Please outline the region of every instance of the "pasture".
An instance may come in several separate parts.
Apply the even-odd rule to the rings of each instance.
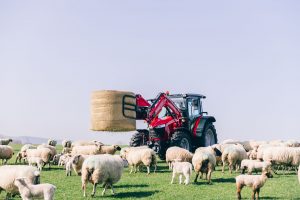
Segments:
[[[145,171],[134,174],[129,174],[129,169],[126,168],[120,181],[115,186],[116,196],[111,195],[111,190],[108,189],[105,196],[101,196],[102,189],[101,185],[98,185],[95,198],[88,197],[84,198],[81,189],[81,178],[73,172],[71,177],[66,177],[65,171],[62,167],[52,166],[50,171],[46,166],[41,173],[41,182],[43,183],[47,182],[56,185],[57,189],[54,199],[61,200],[92,199],[136,199],[140,198],[149,199],[230,199],[236,199],[235,177],[238,173],[229,174],[227,170],[223,175],[220,166],[216,168],[216,170],[212,175],[212,185],[208,185],[205,180],[201,180],[196,184],[193,183],[193,179],[195,178],[195,174],[192,175],[191,184],[186,186],[178,184],[178,177],[173,185],[170,184],[171,178],[171,173],[168,169],[167,164],[160,160],[158,164],[158,171],[154,174],[146,175]],[[286,174],[275,175],[274,178],[268,180],[264,187],[261,190],[261,199],[300,199],[300,186],[295,172],[290,172]],[[245,200],[251,198],[251,190],[248,188],[244,188],[242,192],[242,196]],[[20,145],[13,145],[16,154],[22,146]],[[92,190],[92,185],[88,183],[87,194],[90,194]],[[9,162],[9,164],[14,164],[15,160],[15,155]],[[5,199],[5,194],[3,191],[0,195],[0,199]],[[58,152],[61,152],[61,146],[57,146]],[[19,196],[13,199],[21,199]]]

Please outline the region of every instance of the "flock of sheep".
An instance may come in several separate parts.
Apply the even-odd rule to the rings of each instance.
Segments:
[[[65,139],[62,143],[63,149],[61,153],[57,153],[56,147],[56,141],[50,139],[47,144],[43,144],[36,146],[29,144],[24,145],[16,156],[16,162],[20,165],[6,165],[8,160],[12,158],[14,152],[12,147],[7,145],[13,140],[9,139],[0,139],[0,158],[4,165],[0,167],[0,191],[5,190],[8,198],[19,194],[23,200],[31,199],[38,197],[48,200],[53,200],[56,187],[47,183],[39,184],[40,173],[47,163],[49,168],[52,163],[60,166],[64,166],[66,170],[66,176],[71,176],[72,170],[81,177],[83,195],[86,196],[86,187],[88,182],[93,183],[93,189],[92,196],[94,196],[97,184],[103,184],[104,189],[102,193],[103,196],[109,187],[114,195],[115,193],[113,185],[121,179],[124,167],[131,166],[130,173],[137,172],[141,166],[146,166],[148,175],[150,171],[152,165],[155,173],[157,162],[156,155],[154,151],[146,146],[134,147],[126,147],[122,148],[117,145],[105,145],[98,141],[78,141],[72,142]],[[252,187],[252,199],[258,199],[260,190],[268,178],[272,177],[272,173],[276,173],[280,168],[283,170],[298,170],[298,176],[300,184],[300,143],[296,141],[273,141],[269,142],[259,141],[242,141],[226,140],[221,143],[206,147],[200,147],[193,153],[179,147],[170,147],[166,152],[166,161],[172,171],[171,183],[172,185],[177,174],[179,177],[179,184],[189,185],[193,169],[196,174],[194,181],[195,182],[204,175],[210,185],[212,181],[212,175],[217,165],[222,163],[222,173],[224,173],[226,164],[231,174],[233,170],[239,170],[243,173],[236,177],[237,198],[241,200],[241,191],[244,186]],[[251,175],[254,172],[261,171],[261,175]],[[118,151],[120,151],[120,155],[113,155]],[[19,164],[27,162],[29,166]],[[244,174],[246,170],[248,174]]]

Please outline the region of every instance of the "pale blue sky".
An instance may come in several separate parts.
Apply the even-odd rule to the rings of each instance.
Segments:
[[[127,136],[109,136],[89,131],[90,122],[89,109],[91,91],[98,89],[108,89],[127,90],[143,94],[147,99],[156,96],[158,92],[168,90],[172,93],[190,92],[206,94],[207,98],[204,103],[204,109],[217,118],[216,127],[220,139],[232,138],[239,139],[300,139],[300,8],[300,1],[168,1],[66,1],[0,1],[0,134],[13,135],[24,135],[75,139],[84,138],[96,138],[113,141],[127,140]]]

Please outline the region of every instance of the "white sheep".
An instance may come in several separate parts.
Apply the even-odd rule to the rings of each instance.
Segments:
[[[167,149],[166,154],[166,162],[168,163],[169,169],[171,169],[171,165],[172,161],[177,160],[179,160],[183,162],[192,162],[193,154],[187,150],[183,148],[175,146]]]
[[[202,173],[205,173],[206,175],[206,180],[207,178],[209,185],[211,182],[211,175],[215,168],[216,164],[216,158],[214,152],[214,150],[211,150],[207,148],[200,148],[196,150],[192,160],[192,164],[193,164],[196,175],[194,182],[197,182],[197,180],[200,172],[202,178]]]
[[[36,146],[30,144],[26,144],[22,146],[20,150],[17,154],[15,162],[16,164],[19,160],[19,164],[23,158],[23,160],[24,164],[25,162],[25,156],[26,158],[25,154],[27,149],[36,149]]]
[[[85,146],[96,145],[94,144],[101,146],[99,145],[104,145],[104,144],[98,141],[94,140],[90,141],[86,140],[80,140],[72,142],[71,147],[80,146]]]
[[[38,184],[39,182],[40,174],[39,170],[35,167],[30,166],[18,165],[6,165],[0,167],[0,191],[4,189],[7,193],[7,197],[9,197],[12,195],[18,194],[19,193],[18,189],[14,184],[14,180],[18,178],[25,178],[31,183]]]
[[[37,148],[37,149],[46,148],[50,149],[51,151],[51,156],[50,160],[53,160],[53,158],[57,153],[56,148],[54,146],[45,144],[40,144],[42,145],[38,145]]]
[[[235,178],[236,179],[237,197],[240,200],[241,198],[241,191],[244,186],[247,186],[252,188],[252,199],[254,199],[255,195],[257,200],[259,199],[259,195],[260,189],[261,188],[263,187],[268,177],[270,177],[270,172],[264,171],[263,171],[261,175],[240,175]]]
[[[192,164],[189,162],[179,162],[176,160],[175,160],[170,164],[173,166],[171,166],[173,170],[171,184],[173,184],[176,174],[179,174],[179,184],[182,184],[182,174],[185,178],[184,184],[187,185],[189,184],[191,175],[192,175]]]
[[[66,176],[71,176],[72,168],[72,160],[71,159],[67,161],[65,165],[66,171]]]
[[[69,140],[63,140],[62,143],[62,147],[71,148],[72,144],[73,143]]]
[[[63,147],[62,152],[60,153],[64,154],[68,154],[72,152],[72,148],[67,147]]]
[[[6,164],[9,159],[11,159],[14,154],[13,148],[11,146],[5,145],[0,145],[0,158],[2,161],[2,165],[3,163]]]
[[[72,163],[72,167],[75,172],[77,175],[81,175],[81,171],[84,160],[88,158],[89,157],[91,156],[88,155],[74,155],[70,160]]]
[[[116,151],[120,151],[121,149],[121,147],[117,145],[112,145],[108,146],[105,145],[101,146],[101,148],[100,153],[103,154],[109,154],[114,155]]]
[[[58,166],[63,166],[64,165],[71,159],[72,155],[70,154],[65,154],[61,156],[60,157],[58,162]]]
[[[238,144],[237,145],[229,146],[227,146],[224,150],[222,154],[222,160],[223,164],[222,171],[224,174],[224,171],[226,163],[228,163],[230,173],[232,173],[232,169],[235,168],[236,168],[236,172],[240,167],[241,162],[243,159],[247,159],[247,154],[245,150],[242,145]]]
[[[298,171],[298,175],[299,185],[300,183],[300,166],[299,164]]]
[[[15,179],[14,183],[18,188],[21,196],[23,200],[27,200],[39,198],[43,198],[45,200],[54,200],[54,196],[56,188],[54,185],[47,183],[40,184],[36,185],[34,185],[23,178],[18,178],[16,179]]]
[[[28,157],[27,159],[29,166],[34,166],[34,164],[36,164],[39,171],[42,171],[42,169],[44,165],[44,160],[43,162],[42,158],[38,157]]]
[[[45,164],[49,163],[49,169],[50,167],[50,162],[52,155],[52,153],[50,149],[46,148],[41,148],[39,149],[27,149],[25,153],[26,158],[28,159],[30,157],[40,157],[44,163]]]
[[[150,166],[153,165],[154,165],[155,169],[154,170],[155,173],[157,166],[156,154],[152,149],[146,148],[137,148],[139,149],[131,148],[128,149],[125,149],[124,154],[123,156],[122,154],[122,158],[124,158],[129,162],[127,163],[131,166],[131,170],[130,173],[132,173],[134,168],[135,171],[133,172],[136,173],[137,172],[137,168],[142,164],[147,167],[147,174],[150,174]]]
[[[125,155],[125,151],[129,150],[130,149],[150,149],[148,146],[144,145],[144,146],[130,147],[125,147],[120,150],[120,154],[118,154],[122,157],[126,156]]]
[[[0,145],[7,145],[14,140],[11,139],[9,138],[5,139],[0,139]]]
[[[247,168],[248,174],[252,174],[253,170],[258,171],[270,171],[271,173],[271,162],[267,161],[263,161],[255,160],[244,159],[241,163],[241,169],[243,174],[244,174]]]
[[[94,196],[96,191],[96,188],[97,184],[102,184],[103,182],[104,189],[102,193],[102,195],[104,195],[107,188],[110,187],[112,190],[112,194],[115,194],[113,187],[113,184],[117,183],[120,179],[122,175],[124,166],[124,162],[122,158],[119,156],[112,155],[108,154],[104,154],[100,155],[95,155],[91,156],[85,160],[82,166],[82,177],[81,175],[82,183],[82,187],[84,194],[84,198],[86,195],[86,186],[88,181],[90,181],[93,185],[93,189],[92,196]]]
[[[47,142],[48,145],[55,147],[57,143],[57,141],[52,139],[49,139]]]
[[[71,153],[73,155],[81,154],[84,155],[94,155],[101,154],[101,149],[102,145],[89,145],[85,146],[74,146]]]

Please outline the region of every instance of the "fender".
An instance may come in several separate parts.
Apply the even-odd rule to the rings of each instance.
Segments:
[[[210,116],[202,116],[198,125],[196,131],[194,135],[197,137],[201,137],[205,129],[205,127],[207,123],[211,123],[216,122],[216,119],[214,117]]]

